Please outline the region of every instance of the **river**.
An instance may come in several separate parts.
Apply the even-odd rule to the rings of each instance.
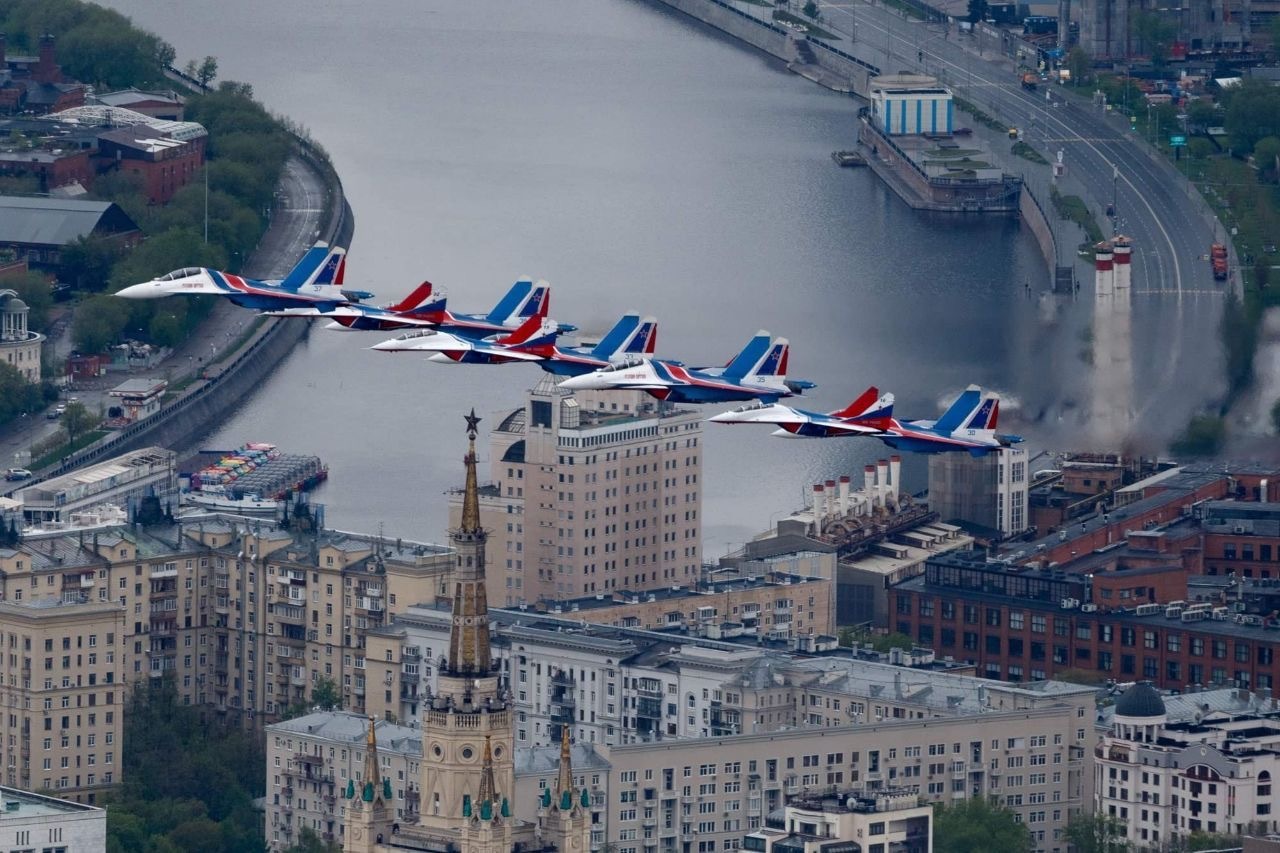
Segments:
[[[157,0],[104,0],[175,45],[180,60],[216,55],[221,79],[247,80],[268,107],[306,128],[332,154],[357,218],[346,282],[390,302],[426,278],[449,290],[453,309],[484,311],[522,273],[548,279],[553,286],[552,316],[597,331],[631,308],[660,318],[659,352],[694,363],[724,362],[759,327],[792,339],[791,373],[818,382],[805,407],[837,408],[872,383],[897,393],[899,414],[932,418],[940,399],[973,381],[1002,390],[1032,413],[1061,398],[1053,389],[1077,357],[1069,306],[1064,320],[1026,293],[1047,287],[1047,272],[1030,234],[1013,220],[940,218],[913,212],[866,170],[837,169],[828,154],[853,143],[856,104],[789,73],[782,66],[660,6],[637,0],[473,0],[285,0],[179,4]],[[461,483],[462,414],[472,406],[486,416],[515,407],[542,372],[528,366],[450,367],[366,350],[383,336],[333,333],[317,328],[268,381],[199,443],[223,448],[254,439],[325,457],[331,480],[318,494],[330,526],[436,541],[445,537],[447,489]],[[704,445],[705,553],[713,559],[797,505],[808,483],[856,471],[885,452],[878,443],[780,441],[761,430],[707,426]],[[906,486],[924,488],[923,463],[908,458]]]

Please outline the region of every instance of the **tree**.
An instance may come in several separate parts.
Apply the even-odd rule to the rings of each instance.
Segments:
[[[125,301],[104,295],[97,295],[86,300],[77,307],[72,322],[72,338],[79,352],[86,354],[94,354],[102,352],[119,338],[129,319],[129,308]]]
[[[1225,117],[1224,125],[1231,140],[1233,152],[1241,156],[1250,154],[1259,140],[1269,136],[1280,136],[1280,91],[1267,83],[1247,78],[1231,90]]]
[[[83,236],[65,246],[60,254],[60,274],[64,282],[71,285],[74,289],[88,291],[101,291],[105,287],[118,251],[114,245],[101,237]]]
[[[968,0],[968,21],[974,24],[978,23],[985,19],[988,9],[988,4],[987,0]]]
[[[806,0],[806,1],[803,7],[803,14],[811,19],[816,20],[819,18],[819,8],[815,0]]]
[[[1192,417],[1184,433],[1171,444],[1170,449],[1175,455],[1198,457],[1212,456],[1219,450],[1225,438],[1225,422],[1221,417],[1209,414],[1199,414]]]
[[[1269,30],[1271,41],[1271,55],[1274,57],[1280,56],[1280,16],[1273,16],[1270,21]]]
[[[1141,12],[1134,15],[1133,28],[1141,46],[1151,57],[1153,65],[1161,69],[1167,60],[1169,44],[1176,32],[1175,27],[1156,12]]]
[[[1190,103],[1187,108],[1188,122],[1191,127],[1202,130],[1215,125],[1219,123],[1221,119],[1218,109],[1212,101],[1201,98],[1197,98]],[[1280,21],[1280,16],[1274,20]]]
[[[320,678],[313,686],[311,694],[312,704],[326,711],[330,711],[342,708],[342,695],[335,682],[328,678]]]
[[[989,803],[984,797],[974,797],[948,807],[941,804],[936,805],[933,832],[935,853],[990,853],[995,850],[1004,853],[1029,853],[1032,849],[1030,833],[1016,818],[1012,810]]]
[[[1264,137],[1256,142],[1253,149],[1253,162],[1258,171],[1259,178],[1274,183],[1280,175],[1280,137],[1274,136]]]
[[[37,273],[29,272],[22,276],[4,281],[0,287],[14,290],[29,309],[28,318],[28,327],[30,331],[45,332],[48,324],[48,313],[53,301],[52,291],[49,281],[43,276]]]
[[[1068,53],[1066,63],[1071,76],[1073,86],[1077,86],[1086,81],[1092,68],[1091,59],[1085,50],[1076,44]]]
[[[1066,829],[1067,839],[1077,853],[1126,853],[1133,849],[1125,837],[1125,824],[1113,815],[1100,814],[1082,814],[1070,820]]]
[[[1256,256],[1253,268],[1255,286],[1260,290],[1266,290],[1269,284],[1270,264],[1266,257],[1260,254]]]
[[[68,405],[62,417],[62,425],[67,435],[69,444],[74,443],[76,439],[95,427],[99,419],[94,415],[80,402],[73,402]]]
[[[1280,397],[1273,404],[1270,414],[1273,428],[1277,433],[1280,433]]]
[[[206,56],[201,62],[198,68],[195,76],[203,88],[207,88],[217,76],[218,64],[216,58],[212,56]]]
[[[335,842],[325,842],[315,831],[308,827],[303,827],[300,832],[298,842],[284,850],[284,853],[341,853],[342,849],[341,845]]]

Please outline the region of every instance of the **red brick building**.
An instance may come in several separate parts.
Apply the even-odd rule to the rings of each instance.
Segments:
[[[153,204],[164,204],[172,199],[177,190],[193,181],[204,165],[206,136],[202,133],[183,139],[175,138],[168,132],[146,125],[135,125],[102,132],[98,137],[100,162],[106,165],[113,164],[122,171],[140,175],[148,201]]]

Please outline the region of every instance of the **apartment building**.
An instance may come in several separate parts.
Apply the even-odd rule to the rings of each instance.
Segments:
[[[494,602],[510,606],[542,600],[658,589],[697,581],[701,569],[702,427],[698,412],[661,403],[640,392],[567,392],[547,376],[529,391],[522,407],[498,415],[490,437],[490,482],[480,490],[481,526],[489,532],[490,547],[487,583]],[[450,500],[451,528],[458,524],[463,493],[459,489]]]
[[[911,789],[872,792],[858,791],[841,791],[832,796],[798,797],[788,802],[781,816],[770,815],[766,820],[766,827],[745,837],[742,849],[759,853],[852,853],[865,849],[870,853],[932,853],[932,806],[921,804],[919,795]]]
[[[1027,450],[1014,446],[978,458],[962,453],[938,453],[928,458],[929,506],[944,521],[960,521],[996,532],[996,538],[1020,535],[1030,527],[1028,499],[1030,481]]]
[[[743,634],[730,638],[724,623],[712,624],[714,637],[670,631],[678,625],[663,617],[641,627],[580,620],[596,611],[570,609],[562,613],[510,610],[491,610],[494,655],[513,687],[517,721],[515,742],[518,747],[555,744],[563,726],[571,726],[577,743],[620,743],[666,737],[697,737],[741,731],[740,710],[710,696],[727,680],[744,675],[758,660],[788,660],[788,655],[770,649],[801,646],[811,651],[818,649],[817,636],[781,636],[782,642],[757,645],[776,633],[764,630]],[[370,687],[366,712],[384,718],[411,722],[419,715],[423,696],[435,693],[438,661],[449,639],[450,613],[442,606],[412,608],[388,627],[368,633],[366,664]],[[718,598],[707,594],[673,611],[682,615],[679,624],[698,628],[697,605],[714,608]],[[761,622],[778,612],[772,599],[763,602],[748,600],[733,606]],[[779,587],[798,608],[811,606],[796,598],[797,591],[828,590],[829,580]],[[830,606],[827,599],[814,597],[811,613]],[[688,698],[681,704],[665,699],[668,691]],[[833,636],[824,645],[835,647]]]
[[[7,787],[0,788],[0,850],[38,850],[53,853],[102,853],[106,847],[106,812],[101,808]]]
[[[1241,585],[1224,587],[1221,601],[1187,603],[1186,566],[1162,559],[1156,545],[1135,547],[1134,539],[1162,539],[1158,534],[1132,534],[1127,546],[1139,560],[1129,567],[1123,560],[1123,543],[1087,558],[1094,570],[1037,569],[989,561],[979,554],[946,554],[926,563],[926,574],[894,587],[894,628],[946,655],[975,664],[983,677],[1015,681],[1044,679],[1066,669],[1083,669],[1120,682],[1148,679],[1160,687],[1185,690],[1200,685],[1273,688],[1280,671],[1276,648],[1280,623],[1270,610],[1248,611],[1273,600],[1263,587]],[[1169,533],[1178,542],[1177,530]]]
[[[326,842],[341,842],[347,815],[347,800],[341,795],[349,780],[361,784],[366,747],[368,719],[348,711],[315,713],[266,726],[266,830],[269,850],[278,851],[298,842],[302,828],[310,828]],[[420,725],[406,726],[379,719],[375,725],[380,775],[392,783],[395,821],[412,824],[420,813],[421,797],[418,785],[421,771],[423,733]],[[537,819],[544,791],[555,788],[559,771],[560,745],[517,750],[515,769],[514,817],[529,822]],[[596,823],[603,819],[605,805],[602,790],[609,769],[589,745],[574,744],[570,749],[576,786],[590,790]],[[604,831],[597,828],[592,837],[593,850],[605,845]]]
[[[1204,691],[1163,697],[1148,682],[1131,685],[1103,713],[1100,725],[1104,731],[1096,748],[1095,775],[1096,811],[1117,818],[1129,842],[1140,848],[1167,848],[1194,831],[1230,835],[1275,833],[1279,828],[1272,785],[1280,773],[1280,709],[1268,690],[1257,693],[1235,689]]]
[[[6,784],[16,788],[49,790],[76,802],[95,803],[99,794],[121,779],[123,708],[126,697],[124,657],[124,613],[117,604],[48,598],[0,602],[0,759]],[[0,815],[0,840],[7,829]],[[2,799],[11,801],[7,790]],[[34,800],[27,812],[34,813]]]
[[[364,636],[371,629],[381,627],[401,608],[440,595],[452,552],[446,547],[313,528],[303,519],[291,519],[288,526],[212,515],[176,523],[118,526],[95,531],[30,535],[14,550],[0,550],[0,600],[18,605],[51,601],[110,603],[120,610],[124,625],[117,638],[117,659],[124,681],[172,676],[182,702],[210,706],[226,718],[249,724],[262,714],[273,718],[287,707],[306,701],[312,687],[323,677],[337,683],[345,706],[359,711],[365,705]]]

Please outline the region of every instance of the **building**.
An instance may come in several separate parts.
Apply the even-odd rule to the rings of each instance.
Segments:
[[[374,720],[370,719],[362,773],[346,783],[344,853],[387,853],[394,850],[455,850],[461,853],[521,853],[585,851],[589,843],[590,792],[577,786],[572,769],[569,731],[563,732],[557,786],[544,792],[536,823],[516,818],[512,803],[516,793],[514,727],[510,696],[491,657],[486,586],[486,532],[480,525],[475,440],[479,417],[467,416],[469,444],[461,520],[451,535],[455,555],[450,579],[453,605],[448,653],[441,662],[437,692],[428,699],[422,713],[422,770],[417,780],[419,808],[415,822],[397,823],[391,779],[381,777]]]
[[[92,98],[93,104],[116,108],[125,109],[158,119],[179,122],[184,121],[184,98],[174,91],[145,91],[130,87],[126,89],[96,94]]]
[[[977,457],[962,453],[941,453],[932,455],[929,460],[929,485],[928,500],[930,507],[942,520],[992,530],[1000,537],[1016,536],[1027,530],[1031,523],[1028,509],[1029,477],[1026,449],[1014,447]]]
[[[973,539],[957,527],[937,521],[937,514],[898,488],[901,459],[896,455],[865,466],[861,489],[852,489],[849,475],[813,485],[811,504],[778,521],[774,529],[755,537],[739,550],[720,559],[719,567],[750,576],[781,572],[836,580],[836,625],[888,626],[888,587],[923,571],[923,561],[933,553],[972,547]]]
[[[0,33],[0,107],[11,113],[24,112],[36,114],[44,114],[84,104],[86,87],[81,83],[65,80],[60,67],[56,62],[55,37],[47,34],[40,37],[37,56],[7,56],[7,39]]]
[[[100,853],[106,849],[106,812],[101,808],[8,787],[0,787],[0,801],[4,802],[0,815],[0,850],[24,850],[61,851],[65,853]]]
[[[63,247],[81,238],[98,238],[120,247],[131,247],[141,240],[140,229],[117,204],[109,202],[83,201],[71,199],[0,196],[0,249],[10,250],[33,266],[57,267]]]
[[[41,598],[12,595],[0,604],[0,623],[7,654],[0,656],[0,704],[7,710],[0,718],[0,756],[7,786],[56,791],[59,796],[90,804],[121,777],[123,716],[126,693],[125,611],[113,602],[90,602],[81,597],[78,582],[75,588]],[[7,813],[0,817],[0,840],[5,836]],[[0,561],[13,552],[0,551]]]
[[[41,380],[42,348],[46,336],[28,329],[27,323],[29,308],[18,296],[16,291],[4,289],[0,291],[0,360],[14,367],[28,382],[37,383]]]
[[[1125,682],[1145,678],[1164,688],[1185,690],[1210,685],[1257,689],[1274,687],[1279,670],[1275,649],[1280,623],[1272,610],[1248,611],[1273,601],[1258,588],[1241,585],[1224,587],[1223,599],[1188,604],[1185,562],[1160,551],[1161,547],[1177,552],[1198,542],[1190,520],[1171,530],[1132,534],[1128,540],[1070,568],[1037,569],[991,561],[980,555],[948,554],[927,562],[925,574],[893,588],[895,629],[938,651],[975,664],[983,676],[1018,681],[1048,677],[1067,669],[1095,672],[1098,678]]]
[[[660,403],[641,393],[587,392],[574,396],[546,376],[528,393],[524,406],[501,416],[490,437],[491,483],[481,489],[481,521],[492,534],[489,586],[494,590],[494,602],[507,606],[625,591],[635,593],[696,583],[701,573],[701,419],[697,412]],[[451,501],[451,523],[458,523],[462,493],[457,491]]]
[[[1117,818],[1129,842],[1138,847],[1166,849],[1193,832],[1239,835],[1246,833],[1275,833],[1279,828],[1272,785],[1280,772],[1280,755],[1275,748],[1280,737],[1280,709],[1268,690],[1258,694],[1236,690],[1216,690],[1163,698],[1149,683],[1141,682],[1128,687],[1102,717],[1104,732],[1096,748],[1094,785],[1097,812]]]
[[[1253,0],[1231,0],[1225,3],[1216,3],[1211,0],[1188,0],[1176,6],[1154,7],[1136,0],[1082,0],[1078,7],[1080,30],[1079,45],[1096,61],[1124,63],[1132,59],[1149,60],[1155,46],[1144,42],[1138,16],[1153,15],[1174,34],[1168,53],[1171,58],[1206,57],[1217,55],[1238,58],[1249,51],[1252,39]]]
[[[118,407],[122,410],[124,419],[131,423],[147,417],[159,411],[168,383],[163,380],[143,378],[135,378],[126,381],[109,392],[110,396],[119,400]]]
[[[903,853],[932,853],[932,806],[921,804],[919,795],[911,789],[868,792],[862,791],[837,792],[834,796],[797,797],[788,802],[779,816],[771,815],[766,821],[766,827],[743,838],[742,849],[756,853],[858,853],[865,849],[870,853],[886,853],[891,850]]]
[[[200,175],[204,165],[206,136],[201,126],[199,134],[176,133],[172,130],[158,130],[154,125],[158,123],[153,121],[147,124],[135,124],[101,132],[98,137],[100,162],[113,163],[120,172],[139,176],[144,193],[151,204],[167,204],[179,189],[189,184]],[[193,123],[169,122],[170,125],[189,125]]]
[[[1204,573],[1210,575],[1233,575],[1241,579],[1280,579],[1280,503],[1265,502],[1209,501],[1198,508],[1204,531]]]
[[[873,121],[886,135],[951,134],[954,128],[952,93],[934,78],[924,75],[901,74],[878,76],[871,81],[871,99]]]
[[[175,467],[176,453],[159,447],[150,447],[128,453],[18,490],[16,496],[23,504],[26,521],[43,524],[66,522],[75,513],[107,503],[125,507],[148,496],[175,496],[177,487]]]
[[[208,707],[223,718],[251,727],[271,721],[289,707],[304,704],[322,679],[335,684],[345,707],[360,711],[366,703],[365,637],[410,604],[441,595],[452,551],[436,545],[322,529],[311,512],[290,510],[288,519],[247,520],[213,514],[168,521],[159,512],[155,521],[86,530],[27,534],[13,550],[0,550],[0,599],[14,603],[74,596],[81,600],[117,603],[128,615],[124,630],[124,666],[130,680],[173,676],[181,702]]]

